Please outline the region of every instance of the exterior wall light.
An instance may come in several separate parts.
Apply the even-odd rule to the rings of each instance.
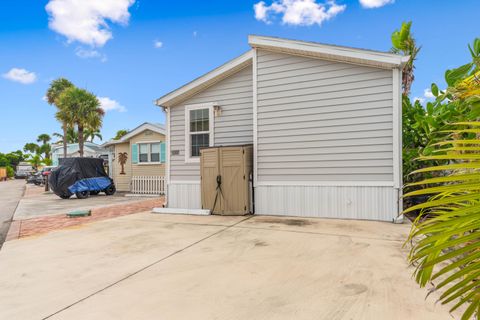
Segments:
[[[214,105],[213,108],[214,112],[214,116],[217,117],[221,116],[221,112],[222,110],[220,106],[218,105]]]

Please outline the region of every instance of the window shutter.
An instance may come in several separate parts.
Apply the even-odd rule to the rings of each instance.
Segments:
[[[160,145],[160,161],[161,163],[165,163],[166,161],[166,144],[165,142],[161,142]]]
[[[132,144],[131,159],[132,163],[134,164],[138,163],[138,145],[136,144]]]

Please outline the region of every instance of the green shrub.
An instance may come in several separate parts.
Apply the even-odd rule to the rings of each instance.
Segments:
[[[13,168],[11,166],[7,166],[6,168],[7,172],[7,177],[11,178],[14,177],[15,173]]]

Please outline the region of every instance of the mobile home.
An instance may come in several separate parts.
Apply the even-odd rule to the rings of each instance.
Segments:
[[[111,168],[110,175],[113,179],[118,190],[121,191],[142,194],[164,194],[165,190],[165,174],[166,152],[165,137],[166,133],[163,125],[155,123],[150,123],[146,122],[135,128],[119,139],[106,142],[103,147],[109,150],[111,160]]]
[[[156,105],[163,107],[167,115],[167,164],[166,175],[168,191],[167,204],[170,208],[201,209],[201,188],[199,158],[200,150],[205,147],[253,144],[253,177],[255,214],[363,219],[391,221],[396,219],[400,210],[401,178],[401,71],[408,58],[391,53],[260,36],[249,36],[250,51],[156,100]]]

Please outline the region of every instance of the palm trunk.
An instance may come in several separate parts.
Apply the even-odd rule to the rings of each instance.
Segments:
[[[78,125],[78,135],[79,151],[80,157],[83,157],[84,155],[84,129],[82,125]]]
[[[63,132],[63,153],[65,159],[67,156],[67,124],[65,123],[64,122],[62,126]]]
[[[403,95],[405,96],[409,96],[412,84],[414,79],[413,70],[411,67],[407,66],[406,66],[403,71],[402,76],[402,83]]]

